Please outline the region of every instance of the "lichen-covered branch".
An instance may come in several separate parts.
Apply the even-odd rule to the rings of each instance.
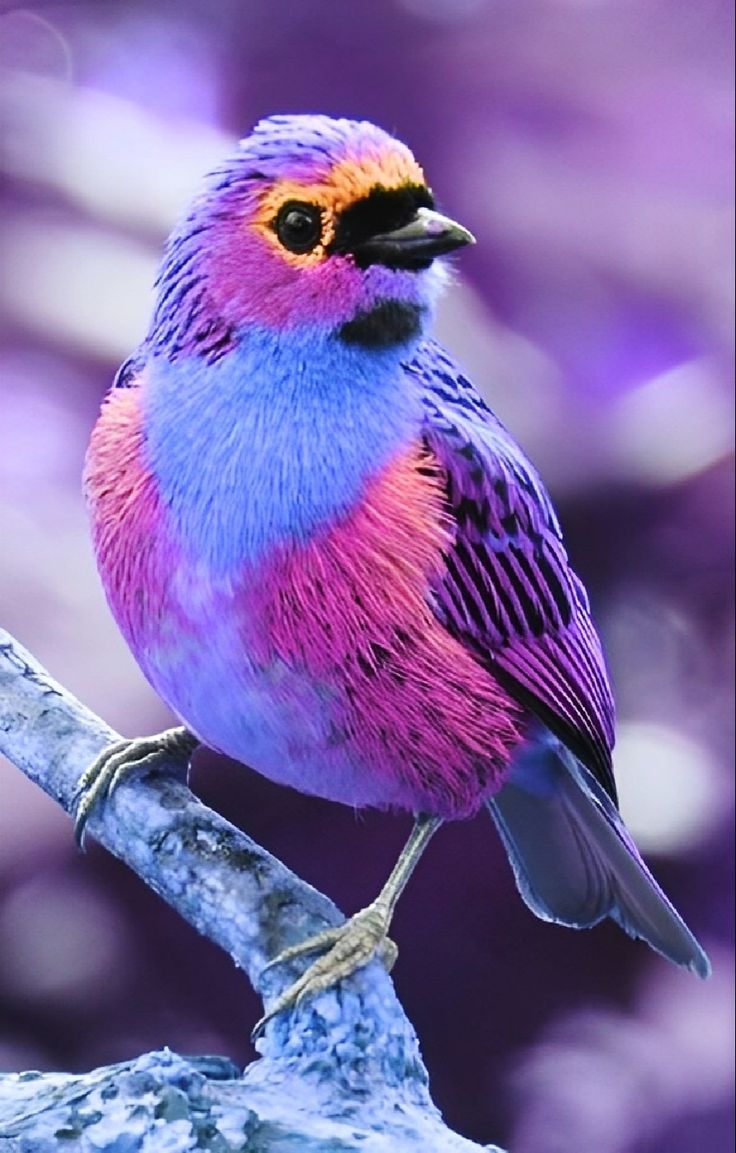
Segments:
[[[287,945],[342,919],[335,906],[233,826],[198,801],[182,780],[182,765],[172,762],[170,774],[130,781],[91,816],[86,831],[127,864],[202,933],[223,946],[258,988],[260,973],[267,961]],[[103,748],[121,737],[55,682],[21,646],[0,629],[0,751],[71,814],[79,776]]]
[[[259,1150],[432,1151],[452,1153],[479,1148],[446,1129],[429,1097],[427,1076],[413,1031],[380,964],[374,961],[347,981],[272,1021],[258,1044],[262,1057],[241,1076],[179,1057],[166,1051],[78,1078],[61,1074],[0,1076],[0,1153],[50,1153],[54,1151],[191,1149],[247,1150],[250,1132]],[[247,974],[268,1005],[297,974],[305,961],[263,972],[265,964],[283,948],[343,918],[334,905],[236,828],[200,803],[183,782],[180,765],[172,764],[170,773],[129,781],[90,817],[87,831],[124,862],[204,935],[221,945]],[[120,737],[50,677],[28,652],[0,628],[0,752],[71,813],[78,778],[102,748]],[[150,1109],[139,1109],[143,1081]],[[201,1142],[208,1125],[214,1135],[209,1145]],[[168,1111],[162,1105],[174,1097],[179,1104]]]

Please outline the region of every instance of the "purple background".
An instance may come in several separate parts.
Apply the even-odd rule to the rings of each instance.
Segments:
[[[625,815],[668,891],[710,950],[716,973],[705,985],[671,967],[609,924],[583,935],[537,922],[520,900],[488,818],[446,828],[436,839],[398,910],[396,985],[421,1039],[437,1101],[451,1126],[476,1139],[506,1143],[517,1153],[725,1153],[732,1133],[732,689],[733,645],[731,199],[732,5],[718,0],[379,0],[364,4],[309,0],[180,0],[176,3],[88,2],[4,5],[0,20],[0,306],[0,621],[46,662],[53,673],[126,735],[154,731],[170,720],[127,654],[106,609],[91,559],[79,482],[85,442],[114,369],[143,333],[161,240],[202,174],[260,116],[277,111],[318,111],[373,119],[411,144],[445,208],[478,235],[440,317],[441,334],[539,465],[559,505],[573,560],[589,586],[614,677],[621,718],[616,763]],[[84,1069],[166,1044],[185,1052],[221,1051],[245,1063],[258,1006],[243,977],[102,850],[77,855],[68,819],[4,762],[0,766],[0,1068]],[[271,785],[240,767],[201,754],[193,787],[350,912],[375,896],[407,831],[408,819],[341,809]]]

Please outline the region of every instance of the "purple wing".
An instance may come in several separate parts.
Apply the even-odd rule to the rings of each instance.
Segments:
[[[586,591],[569,564],[556,514],[539,477],[514,440],[440,346],[428,341],[405,368],[420,385],[425,409],[424,439],[444,471],[448,502],[457,529],[436,594],[435,611],[446,627],[474,651],[513,695],[533,711],[592,772],[614,801],[617,797],[610,758],[614,739],[614,708],[598,636],[591,621]]]

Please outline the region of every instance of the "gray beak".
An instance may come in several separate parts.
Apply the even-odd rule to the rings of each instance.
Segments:
[[[431,209],[421,207],[407,224],[394,230],[372,236],[364,240],[353,249],[353,255],[360,267],[375,263],[380,263],[392,268],[419,269],[427,267],[434,258],[448,253],[463,246],[475,243],[475,239],[469,231],[453,220]]]

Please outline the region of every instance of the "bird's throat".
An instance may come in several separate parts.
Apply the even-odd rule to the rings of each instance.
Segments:
[[[389,349],[397,345],[403,345],[419,336],[422,329],[422,317],[425,310],[419,305],[410,301],[388,299],[381,301],[368,310],[358,312],[351,320],[344,323],[338,331],[338,337],[347,344],[354,345],[367,350]]]
[[[171,361],[159,355],[148,360],[142,398],[148,462],[181,543],[218,572],[226,574],[288,542],[304,542],[353,508],[368,482],[417,436],[421,407],[394,349],[368,348],[305,329],[285,335],[252,330],[235,350],[213,365],[193,357]]]

